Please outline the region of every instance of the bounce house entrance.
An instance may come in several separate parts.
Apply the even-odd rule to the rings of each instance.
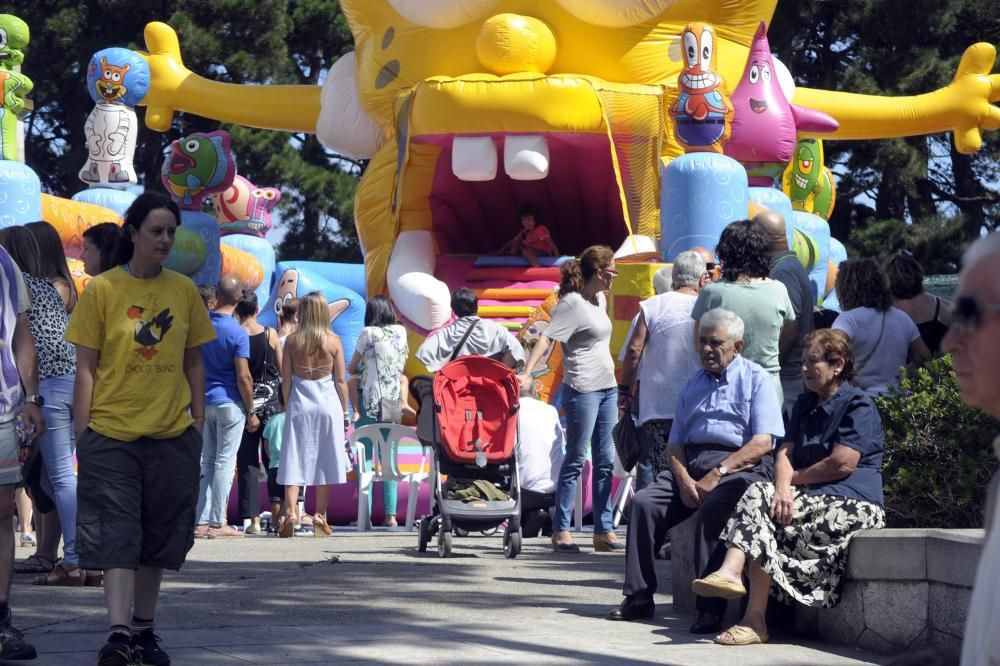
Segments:
[[[415,142],[437,143],[442,149],[436,163],[432,189],[429,200],[435,237],[439,252],[444,255],[461,254],[490,255],[522,230],[518,210],[524,204],[533,203],[541,210],[540,222],[548,227],[561,254],[573,256],[589,245],[600,243],[617,246],[626,235],[621,199],[612,164],[608,137],[594,134],[562,135],[546,134],[545,138],[549,153],[549,171],[545,178],[537,180],[515,180],[505,172],[502,164],[505,139],[503,135],[492,136],[500,159],[495,179],[483,181],[460,180],[452,170],[452,137],[418,137]]]

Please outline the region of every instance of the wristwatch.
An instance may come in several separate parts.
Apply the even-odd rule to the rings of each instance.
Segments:
[[[25,397],[25,402],[29,404],[33,404],[39,407],[43,407],[45,403],[43,396],[38,394],[33,394]]]
[[[723,464],[719,464],[716,468],[716,471],[719,473],[720,477],[724,477],[730,472],[727,466]]]

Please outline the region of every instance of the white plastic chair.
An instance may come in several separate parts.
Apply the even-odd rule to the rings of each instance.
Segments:
[[[421,482],[428,480],[428,462],[430,455],[429,449],[420,446],[415,428],[394,424],[372,424],[356,429],[350,437],[349,444],[356,453],[358,464],[358,482],[359,486],[357,522],[359,531],[371,530],[371,520],[369,503],[373,484],[377,482],[394,481],[408,484],[408,497],[405,527],[410,532],[414,527],[418,493]],[[398,461],[400,441],[412,440],[420,454],[420,468],[414,472],[404,473],[400,471]],[[374,470],[368,469],[363,439],[369,440],[373,445]]]

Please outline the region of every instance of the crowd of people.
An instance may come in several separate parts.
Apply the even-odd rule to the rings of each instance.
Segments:
[[[727,226],[715,249],[684,252],[654,280],[657,294],[641,303],[615,373],[607,295],[618,273],[611,248],[593,245],[562,266],[558,302],[530,355],[508,329],[479,316],[476,292],[462,287],[451,295],[455,320],[427,337],[414,355],[431,373],[463,355],[491,356],[516,371],[522,395],[518,422],[524,535],[549,534],[555,553],[581,553],[569,530],[579,479],[588,455],[592,463],[594,551],[625,552],[624,599],[608,618],[627,622],[654,615],[655,557],[673,526],[697,513],[694,543],[673,545],[694,551],[698,615],[690,629],[727,646],[766,642],[769,596],[823,608],[837,603],[852,535],[884,524],[881,467],[884,442],[876,398],[897,386],[901,372],[942,350],[953,352],[967,401],[996,413],[995,388],[984,387],[977,364],[982,331],[995,323],[995,297],[961,292],[953,305],[923,292],[921,266],[907,254],[842,262],[835,283],[843,310],[827,327],[814,313],[816,298],[805,270],[787,245],[784,220],[771,211]],[[387,298],[372,296],[352,359],[330,327],[330,307],[319,292],[283,302],[277,330],[259,324],[257,298],[230,275],[202,287],[163,267],[181,217],[175,203],[160,194],[145,193],[126,211],[123,227],[101,224],[84,234],[84,261],[92,282],[77,295],[56,230],[43,222],[0,230],[0,362],[0,522],[0,630],[0,653],[5,658],[33,658],[36,652],[11,623],[9,593],[12,573],[31,573],[37,585],[104,585],[110,634],[97,659],[101,665],[171,663],[154,630],[163,569],[179,570],[196,538],[236,538],[270,531],[285,539],[309,531],[318,538],[334,531],[327,516],[331,485],[345,482],[352,462],[344,444],[351,428],[418,417],[404,370],[411,350]],[[625,543],[618,539],[612,518],[613,427],[625,415],[635,415],[641,448]],[[22,478],[34,505],[37,552],[13,563],[15,488]],[[563,352],[562,411],[534,398],[535,372],[555,342]],[[727,600],[749,597],[743,619],[733,627],[721,626]],[[385,526],[396,526],[396,484],[384,483]],[[977,587],[970,623],[996,609]],[[228,505],[235,476],[240,526],[227,524]],[[271,524],[263,525],[258,484],[266,478]],[[304,487],[315,486],[316,512],[304,515]],[[996,639],[980,631],[975,650],[996,650]],[[525,233],[537,230],[534,211],[526,210]],[[529,261],[545,254],[526,244]],[[996,236],[983,241],[996,254]]]

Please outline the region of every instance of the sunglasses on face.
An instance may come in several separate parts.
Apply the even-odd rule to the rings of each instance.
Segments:
[[[1000,310],[1000,304],[982,304],[976,298],[969,296],[960,296],[953,302],[951,310],[952,326],[967,331],[974,331],[980,328],[983,324],[986,313]]]
[[[603,269],[602,269],[604,273],[608,275],[610,278],[614,278],[618,276],[618,271],[612,269],[607,268]]]
[[[717,266],[717,262],[706,262],[706,271],[714,271]]]

